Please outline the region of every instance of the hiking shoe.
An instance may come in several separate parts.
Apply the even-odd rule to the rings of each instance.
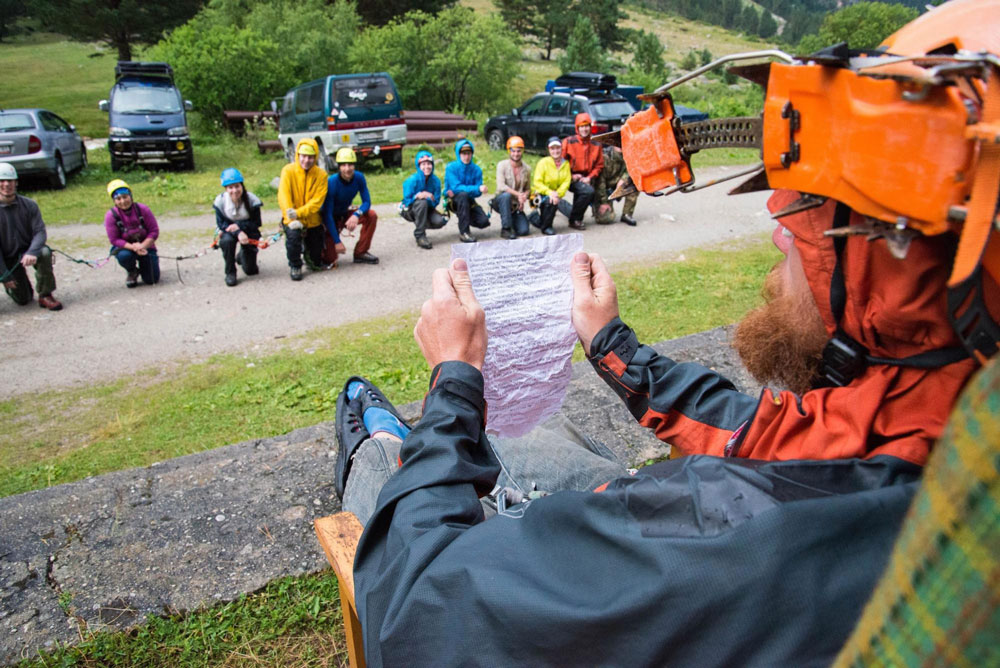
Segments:
[[[549,236],[557,234],[552,226],[545,228],[542,229],[542,233]]]
[[[479,240],[474,235],[468,232],[462,232],[459,236],[460,240],[465,243],[475,243]]]
[[[581,220],[577,221],[569,220],[569,226],[574,229],[578,230],[582,230],[586,229],[586,224]]]
[[[426,236],[415,237],[416,244],[423,249],[429,250],[433,248],[432,244]]]
[[[302,271],[301,267],[290,267],[290,274],[291,280],[296,281],[301,281],[303,277]]]
[[[237,286],[237,276],[235,272],[225,274],[225,284],[230,287]]]
[[[133,270],[127,272],[126,287],[129,288],[135,288],[138,284],[138,280],[140,273],[138,270]]]
[[[353,375],[345,383],[336,403],[336,434],[338,442],[338,451],[334,484],[338,498],[342,498],[353,457],[361,443],[371,436],[361,419],[367,409],[375,407],[383,409],[394,416],[400,423],[409,428],[407,423],[380,390],[363,377]],[[348,387],[355,382],[361,382],[365,387],[353,400],[348,397]]]
[[[366,252],[359,255],[355,255],[353,259],[354,263],[377,264],[379,263],[379,258],[368,252]]]
[[[62,304],[50,294],[50,295],[39,296],[38,301],[39,307],[53,311],[57,311],[63,308]]]
[[[502,239],[512,240],[517,238],[517,234],[511,230],[507,229],[502,229],[500,235]]]
[[[636,220],[631,216],[627,214],[622,214],[621,221],[625,223],[630,226],[636,226],[637,224]]]

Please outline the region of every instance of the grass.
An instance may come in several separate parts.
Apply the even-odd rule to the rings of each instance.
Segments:
[[[197,666],[347,666],[347,655],[336,579],[330,571],[316,575],[283,578],[272,582],[259,592],[242,596],[235,601],[185,615],[176,614],[164,617],[149,616],[144,625],[126,633],[91,632],[83,630],[80,644],[58,647],[54,650],[17,664],[19,668],[34,668],[64,666],[98,667]],[[72,602],[68,599],[63,607],[68,616],[73,616]]]
[[[224,355],[167,372],[147,371],[135,379],[77,389],[22,395],[0,403],[0,419],[6,427],[0,439],[0,497],[120,469],[129,468],[253,438],[263,438],[331,419],[342,379],[353,373],[365,374],[400,403],[418,399],[425,390],[427,368],[411,336],[417,313],[405,312],[390,317],[312,333],[290,340],[288,349],[260,357]],[[658,341],[732,322],[757,302],[763,276],[776,258],[772,247],[763,239],[739,250],[693,251],[684,262],[669,262],[657,267],[637,267],[616,273],[623,315],[644,341]],[[217,410],[234,402],[247,408],[238,412]]]

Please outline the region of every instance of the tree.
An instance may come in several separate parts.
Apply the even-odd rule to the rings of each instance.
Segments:
[[[567,36],[573,26],[574,18],[569,5],[565,0],[535,0],[536,14],[536,23],[531,32],[545,51],[544,60],[551,60],[552,49],[567,45]]]
[[[590,0],[573,5],[573,12],[587,17],[598,37],[600,45],[607,51],[618,50],[622,47],[627,34],[625,30],[619,27],[620,23],[628,19],[628,17],[621,8],[622,0]]]
[[[27,14],[27,6],[24,0],[0,0],[0,42],[6,37],[10,35],[12,27],[18,18]]]
[[[664,48],[658,37],[652,33],[642,30],[638,35],[635,41],[633,53],[634,56],[632,66],[637,71],[662,78],[666,77],[666,69],[663,57]]]
[[[739,28],[747,35],[756,35],[759,25],[759,14],[752,4],[747,4],[742,10]]]
[[[602,72],[607,66],[607,59],[597,34],[587,16],[579,15],[570,34],[564,57],[560,59],[560,65],[562,72],[579,71]]]
[[[32,11],[47,29],[66,35],[77,41],[101,41],[118,50],[118,60],[131,60],[133,45],[154,43],[162,37],[163,33],[185,22],[197,13],[202,6],[204,0],[171,0],[167,2],[151,2],[144,0],[32,0]]]
[[[536,3],[532,0],[493,0],[500,12],[500,15],[509,30],[518,35],[530,34],[535,23],[537,14]]]
[[[760,19],[757,32],[757,35],[764,39],[768,39],[776,34],[778,26],[771,13],[771,12],[765,9],[762,13]]]
[[[690,49],[685,55],[680,64],[680,67],[685,70],[690,71],[696,69],[699,65],[698,52]]]
[[[377,26],[385,25],[395,18],[400,17],[410,11],[420,11],[430,14],[435,14],[446,8],[451,7],[455,4],[455,0],[366,0],[358,3],[358,11],[361,17],[366,23]]]
[[[819,29],[819,38],[823,47],[846,41],[850,47],[856,49],[864,49],[876,47],[887,37],[920,14],[916,9],[893,3],[875,2],[860,2],[830,14],[824,19]]]

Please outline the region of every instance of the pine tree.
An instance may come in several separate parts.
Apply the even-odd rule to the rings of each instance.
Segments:
[[[739,28],[747,35],[756,35],[758,30],[760,20],[759,13],[755,10],[753,6],[748,4],[742,10]]]
[[[770,11],[764,10],[761,15],[758,27],[757,33],[761,38],[768,39],[776,34],[778,26]]]
[[[560,59],[560,65],[562,72],[579,71],[602,72],[607,68],[607,59],[598,37],[589,19],[585,16],[580,15],[576,19],[572,32],[570,33],[564,57]]]

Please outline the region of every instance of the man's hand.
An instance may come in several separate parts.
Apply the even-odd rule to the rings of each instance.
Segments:
[[[607,203],[603,203],[605,204],[601,204],[598,210],[599,215],[603,214],[607,212],[611,209],[611,205]]]
[[[243,245],[247,245],[249,243],[249,239],[248,235],[244,232],[240,231],[238,235],[238,242]]]
[[[454,199],[455,193],[450,189],[446,191],[446,194],[449,199]]]
[[[552,205],[556,205],[560,202],[560,198],[558,194],[554,192],[550,195],[549,196],[549,200]]]
[[[295,209],[294,208],[291,208],[287,209],[286,214],[287,219],[292,220],[297,220],[297,213]]]
[[[25,253],[22,257],[20,261],[21,265],[25,267],[30,267],[35,265],[37,261],[37,257],[36,256]]]
[[[572,320],[585,353],[590,356],[590,346],[593,338],[606,324],[619,315],[616,287],[602,259],[597,255],[580,252],[575,255],[570,269],[574,292],[572,312]]]
[[[229,233],[234,233],[238,231],[240,227],[236,224],[234,223],[229,225],[229,226],[225,228],[225,231]]]
[[[523,207],[528,198],[528,193],[524,192],[517,192],[516,194],[517,196],[519,207]]]
[[[339,242],[335,244],[335,249],[338,255],[344,254],[346,253],[346,249],[345,245],[341,242]]]
[[[13,290],[17,287],[17,281],[15,280],[8,280],[3,282],[4,287]]]
[[[488,189],[486,185],[485,184],[480,186],[480,192],[484,194],[488,192]]]
[[[357,228],[359,217],[355,212],[347,218],[345,222],[345,226],[347,230],[352,232]]]
[[[589,184],[591,183],[591,178],[587,176],[581,176],[579,180],[584,183]]]
[[[579,181],[582,179],[582,175],[578,174],[572,174],[572,181],[575,182]]]
[[[463,361],[482,371],[487,344],[487,336],[484,311],[474,296],[466,260],[456,258],[449,269],[438,269],[433,273],[431,298],[423,304],[420,317],[414,329],[414,336],[431,369],[444,361]]]

